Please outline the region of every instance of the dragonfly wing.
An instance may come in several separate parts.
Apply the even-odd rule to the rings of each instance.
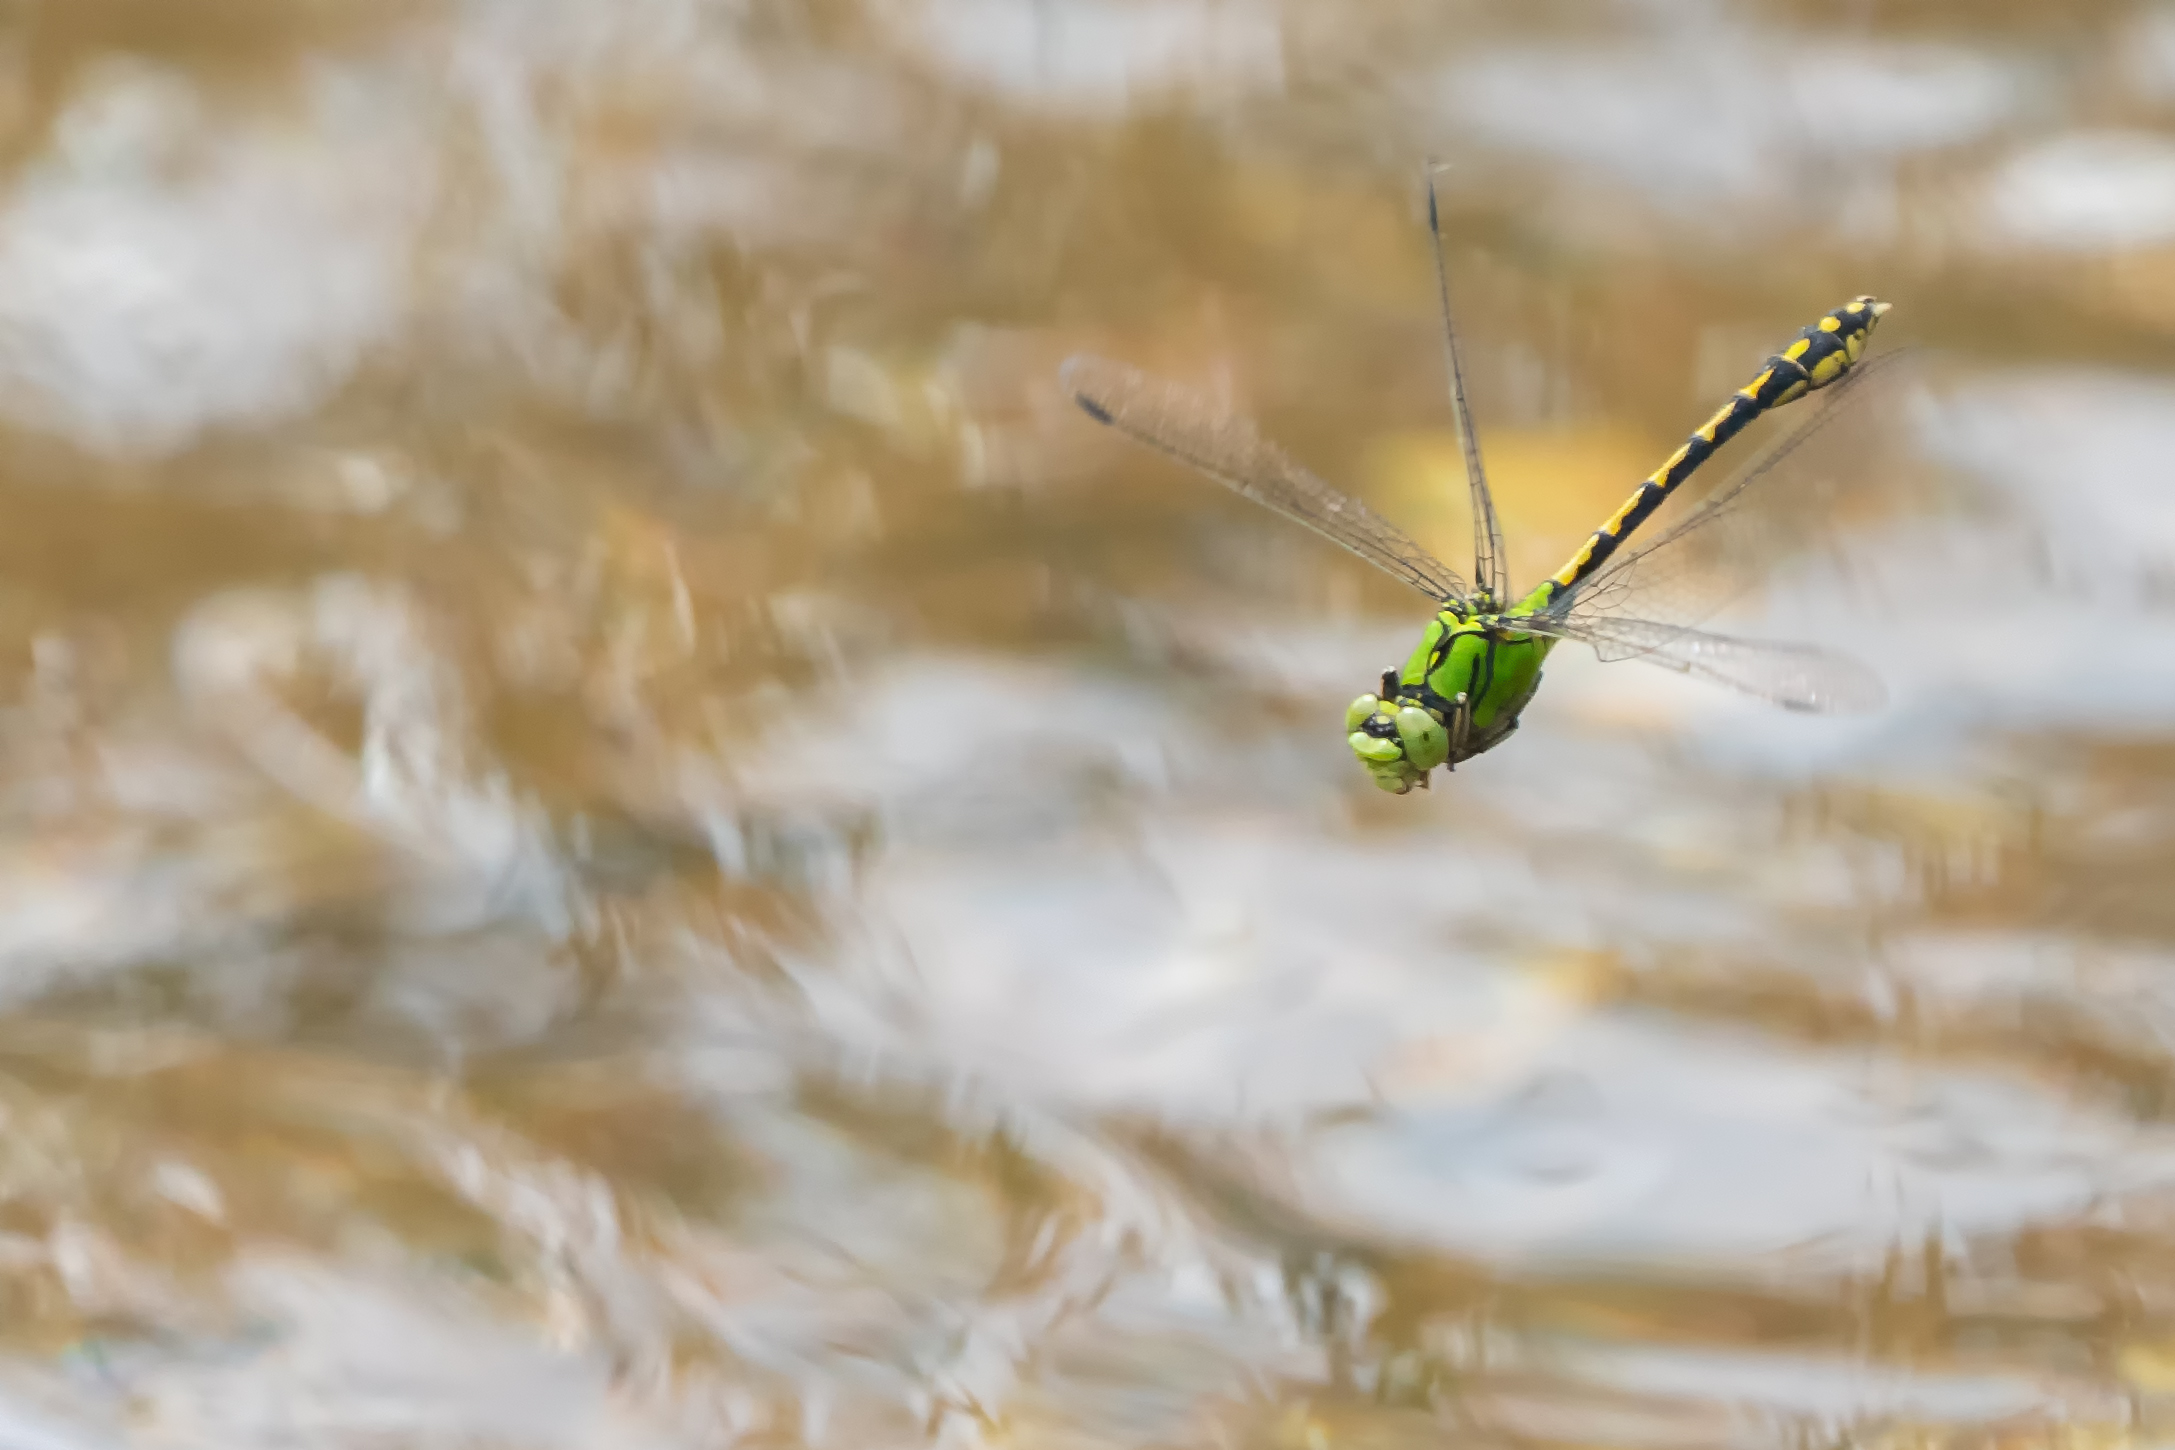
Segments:
[[[1105,359],[1082,355],[1066,361],[1059,376],[1063,385],[1087,414],[1317,533],[1440,602],[1463,604],[1467,592],[1462,579],[1397,527],[1304,469],[1279,447],[1262,437],[1251,420],[1221,407],[1202,394]]]
[[[1865,713],[1879,709],[1886,701],[1886,686],[1868,667],[1854,658],[1816,646],[1746,639],[1645,620],[1613,618],[1553,621],[1536,626],[1535,632],[1589,644],[1603,661],[1635,659],[1706,678],[1793,710],[1822,713]]]
[[[1470,407],[1449,292],[1436,186],[1437,163],[1430,159],[1427,170],[1428,216],[1436,273],[1452,407],[1469,491],[1474,535],[1474,580],[1476,587],[1501,607],[1509,598],[1502,532],[1486,479]]]
[[[1609,564],[1550,608],[1551,615],[1580,622],[1631,613],[1688,625],[1701,621],[1754,588],[1777,561],[1818,536],[1854,483],[1876,476],[1880,444],[1891,435],[1891,413],[1909,400],[1912,355],[1902,352],[1864,363],[1829,392],[1827,404],[1652,543]]]

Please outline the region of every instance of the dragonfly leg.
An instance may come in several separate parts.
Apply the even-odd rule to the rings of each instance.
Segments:
[[[1445,765],[1446,770],[1454,770],[1456,761],[1463,755],[1465,743],[1469,737],[1472,712],[1468,693],[1461,691],[1454,699],[1449,725],[1450,729],[1450,749]]]

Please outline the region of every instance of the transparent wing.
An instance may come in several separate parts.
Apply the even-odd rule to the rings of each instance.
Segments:
[[[1107,360],[1083,355],[1067,360],[1060,372],[1061,383],[1089,416],[1163,452],[1254,501],[1318,533],[1438,601],[1464,603],[1467,589],[1458,575],[1389,522],[1304,469],[1284,451],[1261,436],[1252,421],[1219,406],[1197,392]]]
[[[1652,543],[1611,563],[1550,610],[1551,616],[1577,621],[1613,618],[1629,612],[1682,625],[1696,624],[1748,592],[1781,558],[1804,547],[1840,511],[1854,485],[1882,482],[1877,459],[1895,410],[1907,399],[1915,372],[1908,353],[1898,353],[1862,364],[1832,391],[1821,409]]]
[[[1534,621],[1533,632],[1589,644],[1603,661],[1634,659],[1709,679],[1790,709],[1823,713],[1864,713],[1879,709],[1886,701],[1886,689],[1879,677],[1857,659],[1815,646],[1746,639],[1645,620],[1614,619]]]
[[[1474,583],[1500,609],[1510,597],[1502,533],[1487,481],[1468,399],[1461,354],[1450,300],[1435,180],[1439,164],[1430,158],[1427,168],[1428,218],[1437,279],[1451,401],[1469,489],[1474,535]]]

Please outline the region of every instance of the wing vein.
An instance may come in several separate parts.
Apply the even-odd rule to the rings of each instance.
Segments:
[[[1451,304],[1436,185],[1437,163],[1430,158],[1427,168],[1428,216],[1442,322],[1447,369],[1455,426],[1461,449],[1470,500],[1474,538],[1474,584],[1500,609],[1509,598],[1503,535],[1486,477],[1476,429],[1469,404],[1461,351]]]
[[[1857,659],[1819,646],[1741,638],[1648,620],[1615,618],[1588,620],[1535,618],[1529,626],[1537,633],[1588,644],[1603,661],[1633,659],[1709,679],[1793,710],[1823,713],[1864,713],[1879,709],[1886,699],[1886,690],[1878,676]]]
[[[1459,576],[1390,522],[1309,472],[1261,434],[1250,419],[1217,405],[1203,394],[1108,360],[1081,354],[1065,363],[1060,378],[1077,403],[1091,416],[1324,537],[1441,603],[1465,604],[1466,586]]]

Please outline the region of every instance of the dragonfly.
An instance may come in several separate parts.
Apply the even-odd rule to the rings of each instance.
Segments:
[[[1880,681],[1862,662],[1822,647],[1711,633],[1691,626],[1752,583],[1750,553],[1735,547],[1758,516],[1746,506],[1773,492],[1783,460],[1845,413],[1842,394],[1867,388],[1873,369],[1857,367],[1888,303],[1862,295],[1832,310],[1775,353],[1600,525],[1562,567],[1521,597],[1510,592],[1501,531],[1470,409],[1431,166],[1426,193],[1450,397],[1471,505],[1475,561],[1471,583],[1366,505],[1336,490],[1262,435],[1254,421],[1193,390],[1103,358],[1076,354],[1061,367],[1060,383],[1087,415],[1318,534],[1434,600],[1438,610],[1403,666],[1382,671],[1379,687],[1354,699],[1344,717],[1349,746],[1379,787],[1400,796],[1510,738],[1539,686],[1545,659],[1560,641],[1586,643],[1605,661],[1636,659],[1718,682],[1792,710],[1842,713],[1877,709],[1886,697]],[[1759,416],[1840,383],[1830,405],[1742,476],[1706,499],[1680,523],[1638,550],[1625,543],[1706,461]],[[1673,619],[1646,618],[1633,611],[1660,604]]]

